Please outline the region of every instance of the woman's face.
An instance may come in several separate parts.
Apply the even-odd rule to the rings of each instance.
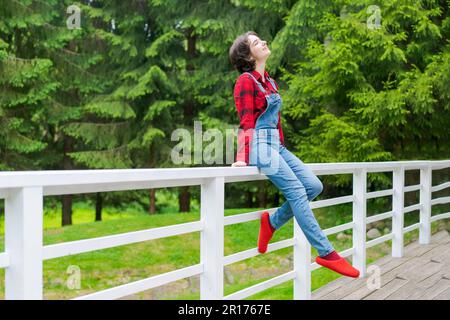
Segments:
[[[268,58],[271,53],[270,49],[268,48],[267,43],[266,41],[262,40],[257,36],[253,35],[249,35],[248,38],[249,43],[250,47],[251,56],[256,60],[259,61],[264,61]]]

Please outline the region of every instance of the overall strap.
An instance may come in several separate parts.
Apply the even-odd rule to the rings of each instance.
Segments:
[[[278,91],[278,90],[274,82],[270,76],[269,79],[269,80],[273,88],[277,93]]]
[[[248,72],[243,72],[251,76],[259,87],[262,92],[265,93],[266,91],[262,86],[252,74]]]

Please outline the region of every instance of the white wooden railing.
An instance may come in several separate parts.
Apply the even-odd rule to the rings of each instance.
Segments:
[[[294,223],[294,233],[292,238],[268,244],[268,252],[293,246],[293,270],[232,294],[224,296],[223,272],[224,266],[258,255],[257,247],[224,257],[224,226],[260,219],[260,211],[224,217],[224,184],[228,183],[267,179],[256,167],[209,167],[203,168],[53,171],[0,172],[0,198],[5,198],[5,252],[0,253],[0,268],[5,268],[5,299],[43,299],[43,260],[194,232],[201,231],[200,263],[184,268],[79,297],[75,299],[116,299],[188,277],[200,275],[200,299],[242,299],[258,292],[293,279],[294,299],[311,299],[311,271],[321,267],[315,263],[311,263],[311,247],[298,225]],[[431,205],[450,203],[450,197],[432,198],[432,193],[450,187],[450,181],[432,187],[432,171],[450,167],[450,160],[435,161],[408,161],[388,162],[307,164],[316,175],[353,174],[353,194],[335,198],[310,202],[312,209],[353,202],[353,218],[351,222],[323,230],[328,235],[353,228],[353,246],[339,253],[345,257],[351,256],[353,265],[360,270],[361,277],[366,276],[366,249],[392,239],[392,257],[402,257],[404,233],[418,228],[420,232],[419,240],[422,245],[430,242],[431,222],[450,217],[450,212],[431,216]],[[108,236],[43,246],[43,196],[182,186],[201,185],[201,219],[198,221]],[[367,172],[393,172],[393,189],[366,193]],[[366,199],[392,195],[392,211],[366,217]],[[392,218],[392,232],[366,242],[366,225],[375,221]],[[404,186],[405,170],[420,170],[420,185]],[[404,192],[420,190],[420,203],[404,208]],[[404,213],[420,209],[420,222],[404,228]],[[277,208],[270,208],[268,212],[273,213]]]

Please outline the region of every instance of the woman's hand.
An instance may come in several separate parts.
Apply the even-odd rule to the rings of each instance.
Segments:
[[[239,161],[235,162],[230,166],[234,167],[238,167],[247,166],[246,162],[242,161]]]

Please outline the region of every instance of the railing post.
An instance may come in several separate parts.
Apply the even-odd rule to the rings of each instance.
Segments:
[[[430,164],[425,168],[420,168],[420,201],[421,205],[420,214],[419,239],[420,244],[430,244],[431,228],[431,197],[432,175],[432,169]]]
[[[295,240],[293,254],[293,266],[296,273],[293,284],[294,289],[293,298],[295,300],[311,300],[311,272],[310,268],[311,262],[311,246],[298,224],[294,220],[294,238]]]
[[[9,255],[10,263],[5,272],[5,298],[9,300],[39,300],[43,298],[43,263],[42,258],[43,236],[43,192],[42,187],[25,187],[11,190],[5,200],[5,250]]]
[[[392,223],[392,231],[393,235],[392,244],[392,257],[403,257],[404,251],[404,235],[403,231],[404,227],[404,215],[403,211],[404,207],[404,189],[405,177],[404,179],[405,172],[404,167],[400,167],[393,170],[393,187],[392,208],[393,212]]]
[[[366,273],[366,206],[367,176],[367,169],[357,169],[353,175],[353,193],[354,197],[353,208],[353,220],[354,224],[353,233],[353,243],[354,253],[352,257],[352,263],[354,267],[360,271],[360,277],[365,277]]]
[[[201,246],[200,250],[201,260],[201,264],[203,264],[203,272],[200,276],[200,300],[222,300],[224,292],[223,289],[223,280],[224,234],[224,177],[216,177],[214,178],[207,178],[201,186],[201,219],[204,224],[203,230],[201,232]]]

